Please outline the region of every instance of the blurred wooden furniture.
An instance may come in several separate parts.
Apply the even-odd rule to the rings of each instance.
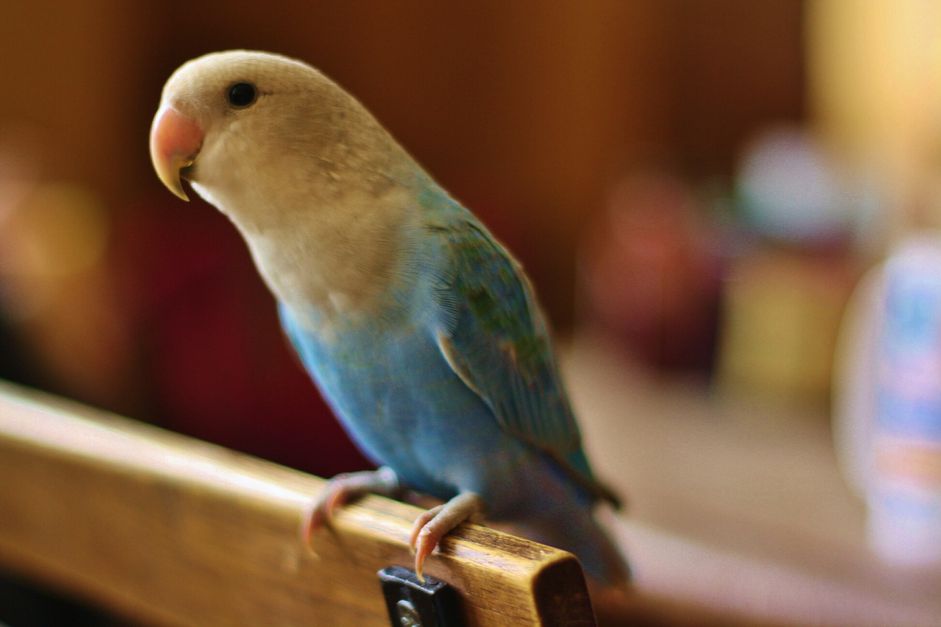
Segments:
[[[415,508],[373,496],[342,511],[334,532],[315,536],[320,562],[300,547],[295,537],[302,506],[323,484],[315,478],[162,431],[0,384],[0,564],[79,592],[126,615],[161,623],[259,622],[263,624],[325,624],[327,612],[348,612],[338,624],[388,624],[375,571],[387,564],[411,564],[405,541]],[[794,407],[780,401],[719,398],[700,386],[653,380],[617,356],[603,340],[582,335],[564,353],[563,364],[591,457],[599,474],[628,497],[628,517],[612,521],[635,570],[637,593],[628,611],[652,624],[754,624],[941,625],[941,573],[911,572],[886,566],[866,549],[865,509],[841,478],[823,408]],[[481,527],[468,526],[432,558],[428,571],[463,592],[467,624],[533,623],[539,615],[538,587],[571,564],[565,554]],[[575,624],[589,616],[581,579],[551,607],[572,613],[543,615],[545,623]],[[599,620],[607,613],[596,597]]]
[[[331,529],[314,534],[315,555],[304,548],[297,536],[304,505],[324,484],[320,479],[197,441],[0,382],[0,564],[80,594],[146,624],[389,625],[389,619],[377,575],[380,567],[412,564],[406,542],[417,508],[372,496],[342,510]],[[570,554],[480,526],[468,525],[442,542],[441,550],[428,561],[427,572],[459,590],[465,625],[594,625],[593,614],[580,567]]]

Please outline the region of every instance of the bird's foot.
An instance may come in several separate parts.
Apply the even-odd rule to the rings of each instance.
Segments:
[[[368,493],[380,494],[386,496],[395,496],[400,490],[400,484],[397,476],[391,468],[381,467],[374,471],[364,471],[340,474],[330,479],[324,488],[308,507],[302,520],[301,538],[305,546],[310,546],[311,538],[314,532],[325,524],[329,524],[337,508]]]
[[[443,537],[461,523],[483,512],[483,502],[479,496],[470,492],[465,492],[456,496],[447,502],[432,508],[424,512],[415,520],[410,537],[410,546],[415,554],[415,571],[419,579],[423,580],[423,569],[424,563]]]

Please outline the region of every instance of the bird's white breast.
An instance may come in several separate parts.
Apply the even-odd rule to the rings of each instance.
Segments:
[[[217,192],[213,187],[198,183],[193,186],[201,196],[231,218],[245,238],[260,274],[275,296],[289,306],[301,324],[325,333],[338,324],[368,318],[384,305],[391,289],[400,288],[409,278],[404,269],[409,215],[405,190],[391,187],[378,197],[356,190],[326,197],[312,192],[298,199],[295,187],[287,186],[268,194],[258,194],[246,189],[240,198]]]

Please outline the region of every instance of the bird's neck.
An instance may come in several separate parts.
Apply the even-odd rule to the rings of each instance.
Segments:
[[[274,295],[290,309],[299,323],[314,331],[329,333],[338,326],[370,321],[378,315],[389,316],[389,309],[417,278],[415,268],[421,217],[415,186],[410,179],[379,177],[347,182],[328,177],[300,187],[283,186],[257,195],[245,194],[238,198],[215,198],[210,189],[198,191],[229,216],[246,240],[259,272]]]

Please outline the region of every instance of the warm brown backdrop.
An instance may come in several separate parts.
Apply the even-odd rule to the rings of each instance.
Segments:
[[[0,103],[0,139],[25,123],[42,136],[46,177],[88,181],[116,208],[145,194],[160,193],[145,152],[147,131],[163,80],[181,61],[206,51],[235,47],[268,49],[300,57],[322,68],[362,99],[394,133],[454,194],[481,209],[488,221],[520,251],[556,320],[564,323],[570,316],[574,249],[579,230],[598,207],[607,182],[622,169],[639,164],[666,164],[697,180],[730,174],[740,142],[765,123],[803,117],[802,2],[795,0],[606,0],[557,2],[481,0],[473,2],[404,1],[400,2],[226,2],[89,0],[84,2],[6,2],[0,6],[0,72],[6,88]]]

